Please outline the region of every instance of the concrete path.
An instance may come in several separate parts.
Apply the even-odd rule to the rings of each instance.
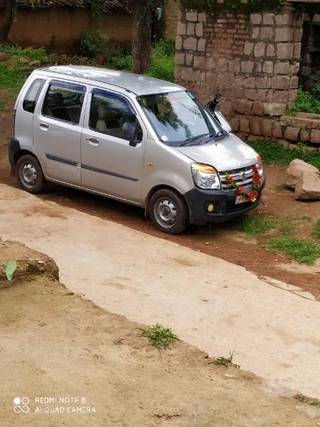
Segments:
[[[115,223],[97,218],[70,208],[63,208],[53,202],[45,201],[14,188],[0,184],[0,238],[19,241],[54,258],[60,269],[62,281],[72,290],[85,296],[107,310],[121,314],[132,320],[146,324],[161,323],[174,329],[180,338],[213,356],[226,356],[233,350],[234,362],[262,377],[278,392],[300,392],[313,397],[320,397],[320,305],[312,296],[287,285],[268,280],[261,280],[243,268],[155,237],[138,232]]]

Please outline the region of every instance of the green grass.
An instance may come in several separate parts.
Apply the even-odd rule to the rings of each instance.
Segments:
[[[263,215],[260,215],[256,213],[253,215],[246,216],[242,218],[238,228],[250,237],[256,237],[259,235],[264,234],[276,227],[276,223],[274,218]]]
[[[267,242],[267,246],[272,250],[278,251],[287,255],[291,258],[300,263],[310,265],[314,264],[316,260],[320,257],[320,244],[313,241],[312,240],[302,239],[290,236],[283,236],[278,238],[274,238]]]
[[[27,58],[33,61],[36,60],[42,62],[40,63],[45,63],[49,62],[49,58],[47,53],[45,49],[43,48],[30,48],[32,47],[25,48],[21,48],[21,47],[6,43],[0,45],[0,52],[4,52],[14,56],[22,57]]]
[[[166,349],[178,339],[176,335],[171,329],[163,327],[162,325],[158,324],[151,326],[141,330],[143,336],[149,339],[150,343],[154,346],[159,349]]]
[[[320,101],[319,96],[314,96],[316,95],[310,92],[306,92],[300,89],[299,88],[297,98],[295,102],[291,107],[288,112],[291,116],[299,112],[303,112],[316,114],[320,114]]]
[[[270,142],[269,140],[258,139],[250,144],[261,156],[265,163],[270,163],[278,165],[287,165],[293,160],[298,158],[302,160],[315,166],[320,169],[320,154],[317,152],[303,150],[303,146],[299,146],[296,148],[286,148],[279,144]]]
[[[320,217],[315,223],[313,227],[313,234],[312,232],[313,236],[317,239],[320,239]]]
[[[5,89],[12,92],[17,93],[22,86],[27,76],[30,72],[30,69],[24,65],[20,64],[10,65],[4,63],[0,63],[0,89]]]

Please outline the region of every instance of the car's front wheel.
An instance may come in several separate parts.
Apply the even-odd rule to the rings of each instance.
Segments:
[[[158,229],[169,234],[178,234],[184,231],[188,224],[188,213],[186,204],[182,197],[175,192],[169,189],[161,189],[152,195],[149,202],[149,213],[152,224]]]
[[[16,165],[17,179],[19,184],[21,188],[31,193],[35,194],[40,192],[44,189],[45,180],[40,163],[34,156],[26,154],[19,158]]]

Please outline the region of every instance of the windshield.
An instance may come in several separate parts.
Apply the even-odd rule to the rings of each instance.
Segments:
[[[141,96],[138,98],[139,102],[151,123],[161,141],[169,145],[176,146],[181,146],[189,144],[198,144],[224,134],[220,124],[195,100],[191,94],[185,91],[179,91],[161,94]]]

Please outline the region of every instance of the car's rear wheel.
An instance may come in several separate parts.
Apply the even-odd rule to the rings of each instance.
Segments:
[[[16,165],[17,177],[18,182],[21,188],[31,193],[35,194],[40,192],[44,189],[45,180],[40,163],[34,156],[26,154],[20,157]]]
[[[184,231],[188,224],[188,211],[185,202],[182,197],[175,192],[169,189],[161,189],[152,195],[149,202],[149,213],[152,224],[158,229],[169,234],[178,234]]]

